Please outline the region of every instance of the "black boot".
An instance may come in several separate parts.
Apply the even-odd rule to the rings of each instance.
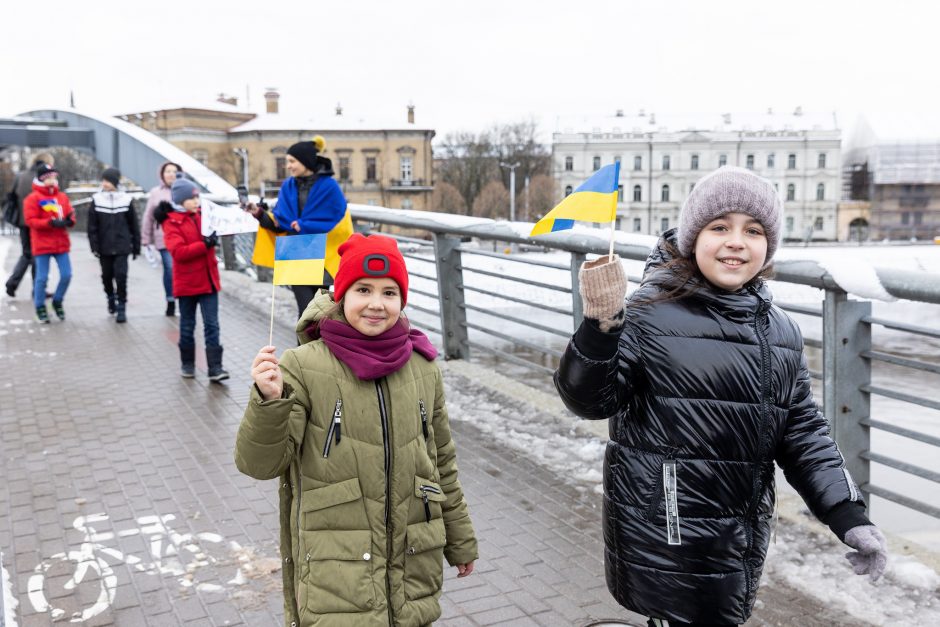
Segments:
[[[127,321],[126,312],[126,303],[123,301],[117,301],[116,304],[116,319],[115,319],[117,323],[124,323]]]
[[[220,382],[229,378],[229,374],[222,366],[222,362],[223,346],[207,347],[206,352],[208,367],[208,377],[211,382]]]
[[[114,293],[107,293],[108,309],[108,314],[115,314],[116,310],[116,299]]]
[[[181,376],[184,378],[195,378],[195,367],[194,363],[195,359],[195,346],[189,346],[187,347],[181,346],[179,347],[181,359]]]

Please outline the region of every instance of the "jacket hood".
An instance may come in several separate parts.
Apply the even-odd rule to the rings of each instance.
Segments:
[[[715,287],[696,274],[688,281],[695,287],[689,298],[700,301],[724,311],[739,314],[744,312],[753,313],[759,308],[768,309],[772,301],[772,295],[765,281],[761,281],[749,287],[745,287],[735,292],[728,292]],[[677,229],[670,229],[661,236],[647,258],[641,286],[630,299],[649,297],[660,291],[669,291],[675,287],[678,277],[674,268],[669,265],[676,257],[669,249],[668,243],[674,250],[678,250]]]
[[[339,311],[332,315],[330,313],[334,305],[332,297],[328,291],[320,291],[309,304],[301,316],[295,328],[299,344],[301,345],[318,339],[319,334],[315,332],[320,321],[329,318],[346,322],[343,312]]]
[[[57,186],[49,187],[35,179],[33,179],[32,186],[33,191],[43,196],[49,197],[54,196],[59,193],[59,187]]]

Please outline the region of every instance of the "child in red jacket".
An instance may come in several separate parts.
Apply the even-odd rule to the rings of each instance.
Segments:
[[[181,376],[192,379],[195,375],[195,318],[197,305],[201,308],[204,329],[206,353],[210,381],[219,382],[230,377],[221,365],[223,348],[219,343],[218,293],[221,288],[215,249],[219,240],[214,232],[209,236],[202,236],[199,191],[193,182],[185,178],[178,178],[171,187],[171,202],[162,201],[155,213],[165,213],[166,217],[162,224],[166,246],[172,256],[173,294],[179,301],[180,317],[180,333],[179,346],[181,358]]]
[[[70,241],[67,229],[75,225],[75,214],[67,196],[58,189],[58,170],[44,162],[37,170],[37,175],[33,182],[33,192],[26,197],[23,204],[24,220],[30,230],[31,250],[35,262],[34,303],[39,323],[50,323],[45,303],[46,291],[50,267],[50,259],[55,259],[59,272],[59,281],[53,296],[52,305],[59,320],[65,320],[63,300],[72,276],[69,254]]]

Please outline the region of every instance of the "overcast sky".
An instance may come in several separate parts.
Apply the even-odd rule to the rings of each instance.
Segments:
[[[115,114],[209,102],[221,91],[244,98],[247,88],[253,110],[261,111],[266,86],[280,90],[282,112],[331,117],[338,102],[348,114],[372,120],[404,119],[407,103],[414,102],[418,125],[434,127],[439,137],[456,130],[480,130],[493,123],[535,118],[548,141],[557,115],[612,113],[617,109],[665,112],[733,112],[777,110],[837,111],[843,121],[859,110],[905,113],[936,111],[940,100],[940,49],[937,44],[940,9],[934,1],[752,0],[613,0],[609,1],[457,0],[309,0],[302,2],[78,0],[44,2],[4,2],[0,38],[0,116],[46,107],[66,107],[72,89],[77,107],[97,113]]]

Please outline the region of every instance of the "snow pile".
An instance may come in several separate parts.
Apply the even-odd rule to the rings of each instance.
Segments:
[[[4,619],[0,623],[6,627],[17,627],[16,616],[16,610],[18,602],[13,593],[12,588],[12,583],[8,571],[2,565],[2,555],[0,555],[0,587],[3,595],[2,607],[5,614],[0,618]]]

